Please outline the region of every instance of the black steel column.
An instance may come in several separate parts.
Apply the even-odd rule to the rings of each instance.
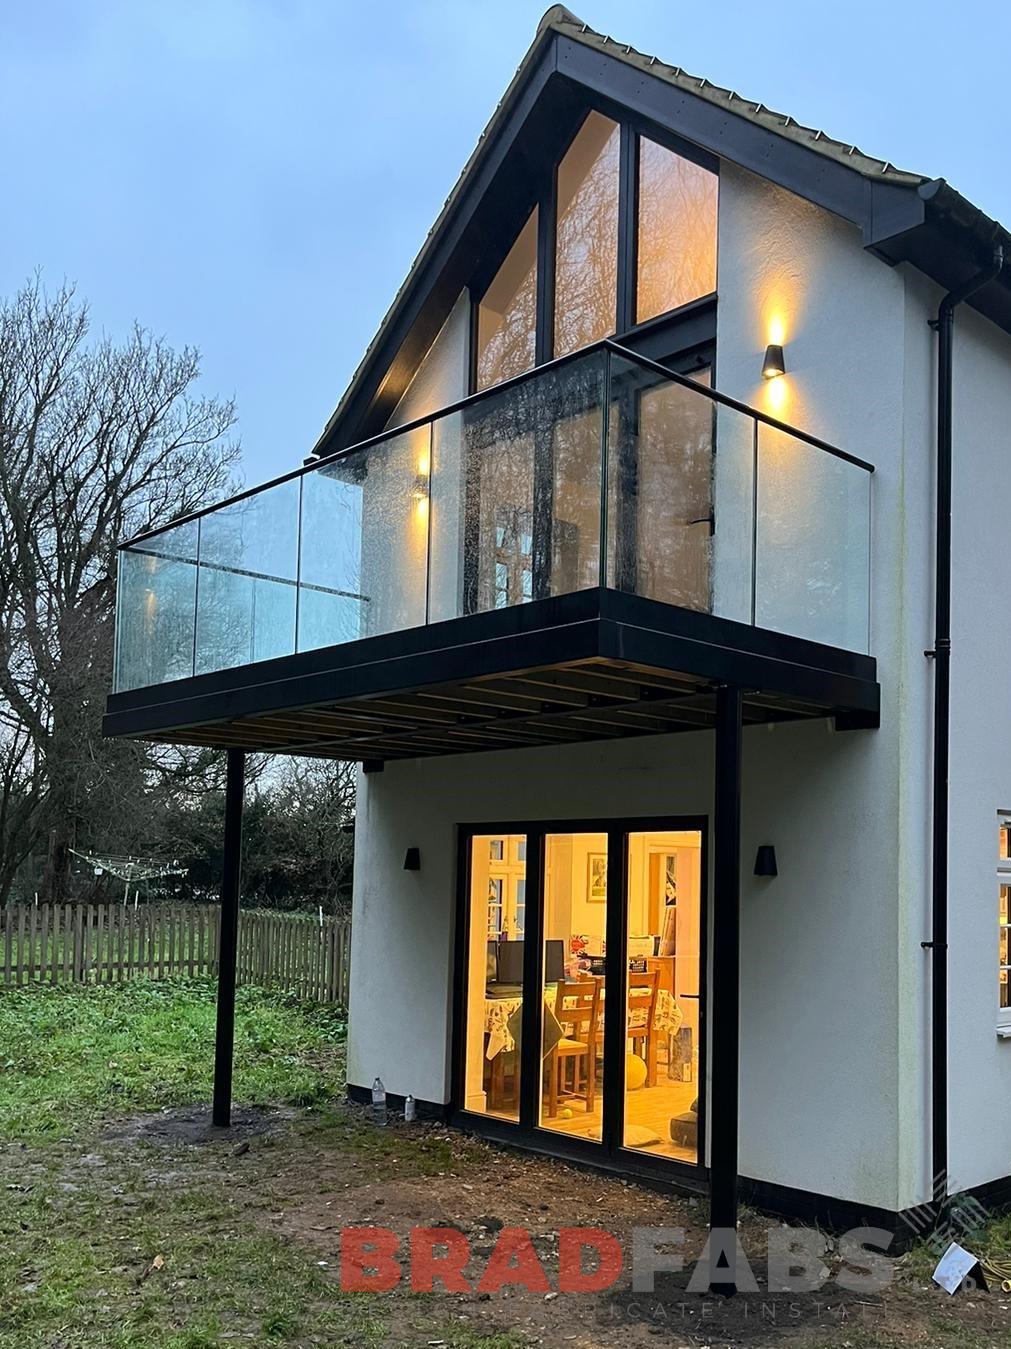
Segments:
[[[710,1229],[735,1230],[737,1225],[738,1177],[740,934],[742,695],[738,687],[724,686],[717,690],[714,822],[714,903],[712,965],[712,1100],[710,1150]],[[735,1269],[729,1269],[726,1281],[713,1281],[714,1291],[730,1294],[736,1291]]]
[[[242,819],[245,769],[245,751],[230,749],[227,753],[223,857],[218,962],[218,991],[212,1121],[215,1126],[226,1128],[230,1126],[233,1062],[237,942],[240,892]]]

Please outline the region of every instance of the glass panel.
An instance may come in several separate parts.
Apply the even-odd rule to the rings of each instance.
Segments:
[[[604,394],[604,356],[592,356],[547,373],[538,379],[540,404],[538,442],[550,463],[542,471],[550,499],[551,563],[546,592],[559,596],[599,585],[602,434],[602,410]]]
[[[614,588],[687,608],[710,612],[713,599],[713,565],[714,404],[706,396],[648,369],[612,356],[611,405],[609,420],[608,584]],[[740,537],[737,521],[733,532]]]
[[[116,665],[114,685],[117,691],[143,687],[189,676],[193,673],[194,633],[197,573],[198,521],[192,521],[164,531],[120,554],[116,611]]]
[[[693,1163],[700,1161],[699,1098],[702,1066],[700,1060],[701,834],[695,830],[633,833],[628,836],[628,903],[625,1090],[623,1137],[624,1146]]]
[[[718,175],[642,136],[639,140],[638,243],[637,252],[637,322],[642,322],[716,291],[718,195]]]
[[[352,456],[311,473],[304,477],[300,539],[299,599],[297,649],[305,651],[353,640],[361,635],[366,625],[361,572],[362,544],[363,480],[367,462],[364,456]]]
[[[290,654],[294,649],[300,480],[292,479],[205,515],[201,520],[200,571],[197,604],[196,673],[202,673]]]
[[[536,268],[537,236],[537,211],[535,207],[479,304],[477,331],[477,386],[479,390],[524,372],[535,364],[535,349],[537,275]]]
[[[526,877],[525,836],[474,836],[471,846],[470,909],[465,1050],[465,1109],[515,1120],[519,1118],[520,1043],[523,994],[523,925]]]
[[[604,360],[599,352],[491,395],[462,411],[436,420],[433,431],[432,528],[430,620],[434,621],[522,603],[544,595],[565,593],[598,584],[599,563],[601,434]]]
[[[757,625],[851,650],[868,650],[870,474],[777,428],[759,422],[756,542],[756,619]]]
[[[752,623],[752,598],[754,555],[754,483],[756,440],[754,419],[726,405],[713,403],[716,442],[714,462],[714,533],[712,541],[712,612],[718,616],[746,623]]]
[[[596,112],[590,112],[558,167],[554,340],[554,355],[561,356],[615,332],[620,131],[616,123]]]
[[[299,650],[424,625],[426,614],[431,429],[426,423],[412,431],[398,434],[307,475],[303,519],[303,570],[299,633]]]
[[[604,963],[607,903],[607,834],[551,834],[545,837],[544,912],[544,1000],[540,1126],[600,1142],[602,1135]]]
[[[1007,862],[1011,861],[1011,819],[1001,819],[999,825],[999,843],[998,858],[1000,862]]]

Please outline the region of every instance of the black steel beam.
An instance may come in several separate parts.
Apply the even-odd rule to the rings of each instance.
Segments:
[[[735,1242],[738,1196],[740,933],[742,693],[739,687],[723,686],[717,692],[717,714],[715,740],[714,842],[714,909],[712,951],[712,1067],[710,1157],[710,1230],[722,1236],[710,1246],[726,1250],[729,1263],[725,1278],[714,1279],[714,1269],[709,1269],[713,1290],[729,1295],[736,1292]]]
[[[845,712],[852,724],[877,725],[879,704],[875,661],[869,657],[631,595],[594,589],[254,664],[110,696],[103,731],[108,736],[141,736],[170,731],[236,726],[241,719],[325,707],[347,722],[368,718],[367,699],[392,694],[439,694],[440,688],[464,683],[477,693],[482,679],[492,679],[494,690],[504,694],[503,682],[512,676],[583,685],[574,692],[619,692],[609,674],[563,670],[592,661],[650,670],[653,678],[715,683],[725,682],[811,704],[825,713]],[[512,690],[517,698],[534,694],[530,685]]]
[[[217,972],[218,987],[212,1118],[213,1126],[224,1128],[230,1127],[233,1065],[237,944],[240,896],[242,820],[245,770],[245,755],[242,750],[230,749],[227,753],[223,856]]]

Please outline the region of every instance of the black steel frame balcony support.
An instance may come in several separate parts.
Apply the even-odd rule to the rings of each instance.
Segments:
[[[236,969],[240,896],[242,827],[245,769],[245,751],[230,748],[227,757],[219,945],[217,968],[217,1012],[212,1115],[213,1126],[227,1129],[231,1122],[235,1011]]]

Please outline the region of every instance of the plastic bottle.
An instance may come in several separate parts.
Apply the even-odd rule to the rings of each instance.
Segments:
[[[406,1123],[414,1122],[416,1118],[416,1104],[414,1096],[409,1093],[405,1100],[404,1115],[404,1119]]]
[[[386,1093],[381,1079],[377,1076],[374,1081],[372,1088],[372,1118],[374,1123],[381,1126],[385,1126],[387,1122],[387,1110]]]

